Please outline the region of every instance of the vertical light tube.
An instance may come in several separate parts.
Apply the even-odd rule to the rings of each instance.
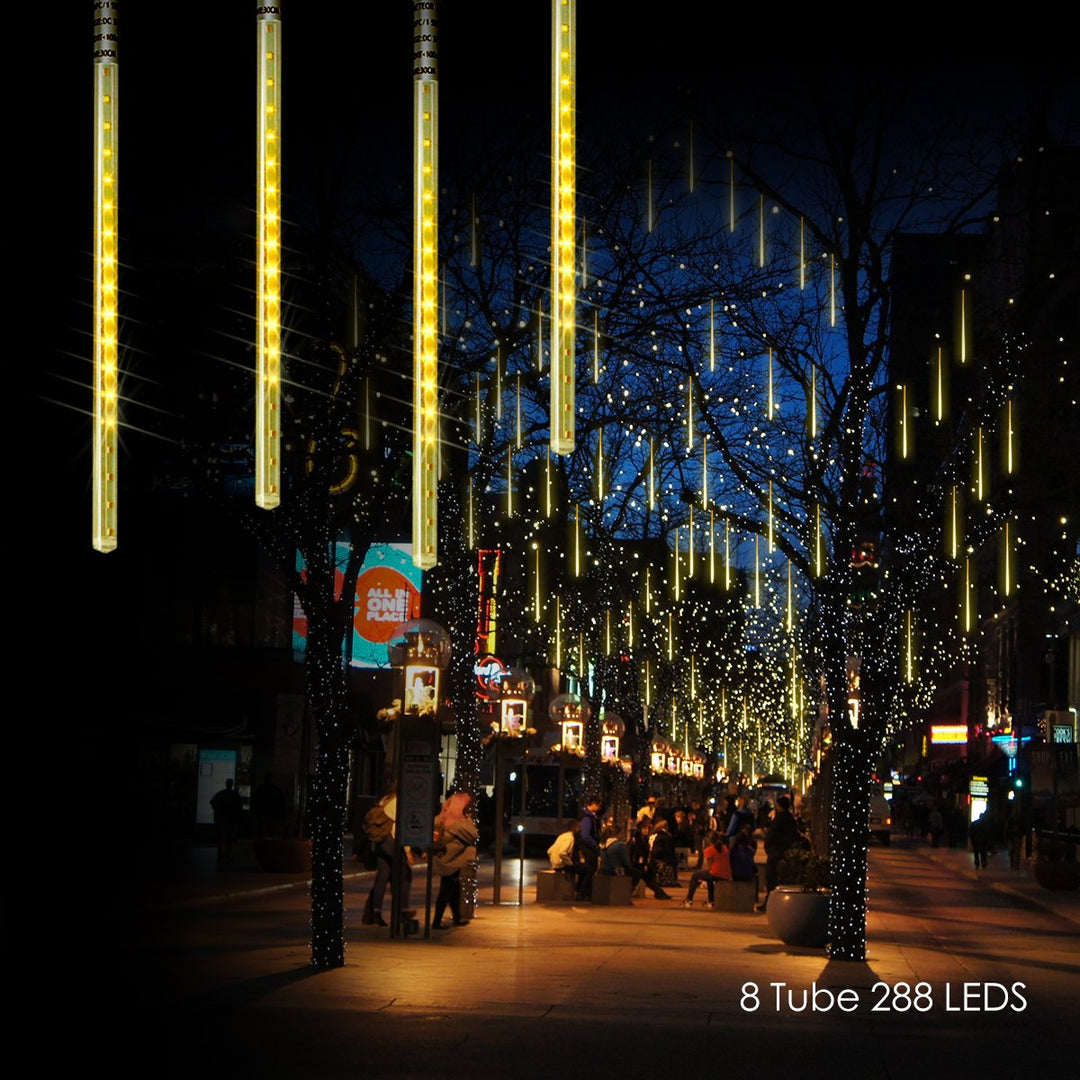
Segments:
[[[506,498],[506,512],[507,518],[512,518],[514,514],[513,501],[513,446],[507,445]]]
[[[581,561],[580,511],[580,505],[575,503],[574,534],[574,559],[573,563],[574,573],[574,577],[580,577],[582,572]]]
[[[770,555],[774,550],[774,526],[773,503],[773,482],[769,480],[768,485],[768,545],[767,550]]]
[[[914,681],[913,668],[914,657],[913,656],[913,639],[912,622],[913,614],[911,608],[906,611],[906,650],[905,673],[905,680],[909,685]]]
[[[900,416],[900,426],[901,458],[906,460],[909,452],[908,433],[907,390],[906,383],[900,386],[901,399]]]
[[[708,434],[704,434],[702,440],[702,507],[707,508],[709,504],[708,479]]]
[[[470,475],[468,482],[467,529],[468,547],[472,550],[475,546],[475,523],[474,508],[473,479]]]
[[[808,433],[811,440],[817,439],[817,398],[816,365],[812,360],[811,362],[810,398],[808,412]]]
[[[935,419],[940,423],[945,417],[945,384],[943,348],[939,346],[937,349],[935,375]]]
[[[534,621],[539,624],[541,620],[541,555],[539,543],[533,542],[534,556]]]
[[[414,290],[413,303],[414,370],[413,493],[413,561],[419,568],[431,568],[437,563],[437,446],[438,438],[437,297],[438,93],[437,66],[437,21],[435,0],[415,0],[414,9],[414,198],[413,241]]]
[[[280,504],[280,400],[281,328],[281,163],[280,6],[264,3],[257,10],[258,144],[257,183],[257,261],[256,504],[263,509],[271,509]]]
[[[604,481],[604,463],[603,440],[603,428],[598,428],[597,449],[596,478],[597,482],[597,494],[598,500],[601,504],[605,498]]]
[[[92,546],[105,554],[117,547],[118,385],[118,60],[117,5],[109,0],[101,0],[95,6],[95,27],[93,61],[94,81],[94,316],[93,339],[94,361],[92,459]]]
[[[521,377],[519,373],[516,377],[516,413],[515,436],[515,448],[520,449],[522,445],[522,423],[521,400]]]
[[[979,501],[983,501],[985,492],[984,481],[983,441],[983,426],[977,426],[976,439],[975,466],[975,480],[976,496]]]
[[[609,607],[605,613],[605,655],[611,656],[611,611]]]
[[[674,563],[674,597],[677,602],[681,599],[680,555],[680,540],[681,528],[676,527],[675,532]]]
[[[710,322],[709,345],[709,369],[711,373],[715,371],[715,327],[714,302],[711,298],[710,303]]]
[[[835,255],[830,253],[830,327],[836,326],[836,293],[835,270]]]
[[[760,537],[755,533],[754,540],[755,561],[754,566],[754,601],[755,607],[760,607],[761,600],[760,593]]]
[[[950,493],[949,520],[947,545],[950,557],[954,559],[958,558],[960,543],[958,505],[958,488],[953,484]]]
[[[501,423],[503,411],[502,394],[502,375],[501,352],[501,346],[497,346],[495,358],[495,391],[496,423]]]
[[[773,349],[770,347],[768,351],[768,401],[767,418],[772,421],[775,411],[774,382],[773,357]]]
[[[651,566],[647,565],[645,579],[645,608],[646,614],[651,614]]]
[[[731,567],[730,544],[730,520],[725,518],[725,590],[730,592],[731,586]]]
[[[688,377],[687,384],[687,451],[693,450],[694,440],[694,415],[693,396],[692,379]]]
[[[561,654],[562,646],[561,623],[561,598],[556,594],[555,617],[555,667],[561,670]]]
[[[709,547],[710,555],[709,562],[710,584],[715,584],[715,517],[714,510],[710,508],[710,543]]]
[[[693,578],[695,571],[695,545],[693,515],[693,507],[692,503],[689,507],[688,534],[688,567],[687,578]]]
[[[963,610],[963,624],[965,633],[971,633],[973,620],[972,616],[971,593],[972,584],[971,563],[970,558],[965,558]]]
[[[552,0],[553,25],[552,148],[552,268],[552,355],[550,421],[551,450],[556,454],[569,455],[574,449],[575,390],[575,366],[574,345],[576,310],[575,257],[575,104],[576,0]]]
[[[1014,454],[1013,404],[1011,397],[1006,404],[1006,413],[1005,436],[1006,442],[1005,465],[1007,474],[1012,475],[1015,467]]]
[[[786,628],[789,633],[793,631],[793,598],[792,575],[792,569],[790,559],[787,565],[787,592],[786,615]]]

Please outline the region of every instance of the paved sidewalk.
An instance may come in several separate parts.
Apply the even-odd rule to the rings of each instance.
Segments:
[[[232,902],[287,889],[307,889],[311,875],[302,873],[267,873],[258,867],[250,841],[237,844],[233,870],[217,871],[215,846],[192,844],[176,845],[166,862],[140,879],[142,907],[152,910]],[[986,870],[976,870],[970,852],[959,848],[932,848],[928,842],[897,839],[896,846],[953,869],[988,888],[1015,897],[1080,924],[1080,892],[1066,892],[1044,889],[1033,878],[1030,861],[1025,860],[1019,871],[1009,871],[1007,852],[993,854]],[[352,900],[355,889],[374,875],[351,857],[352,839],[346,836],[343,866],[348,900]],[[518,860],[508,855],[503,861],[502,902],[516,903],[518,892]],[[480,904],[491,903],[493,863],[490,853],[483,855],[480,865]],[[525,862],[524,900],[535,900],[535,872],[545,864],[536,859]],[[417,868],[417,885],[414,889],[414,899],[419,901],[422,895],[423,868]]]

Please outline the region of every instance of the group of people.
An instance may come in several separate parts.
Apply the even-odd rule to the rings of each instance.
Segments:
[[[679,848],[685,848],[697,859],[689,879],[684,907],[692,906],[696,890],[705,883],[710,903],[714,898],[714,885],[720,881],[753,881],[756,875],[754,830],[757,821],[745,798],[731,799],[720,816],[702,812],[698,806],[668,810],[653,796],[641,807],[629,832],[611,820],[601,822],[601,800],[590,797],[579,814],[547,849],[551,868],[565,873],[573,883],[575,900],[590,901],[596,873],[631,876],[635,890],[640,881],[659,900],[673,899],[665,887],[679,884]],[[778,864],[789,849],[804,842],[787,796],[781,796],[766,829],[766,880],[769,891],[776,885]],[[694,826],[699,820],[709,827],[703,833]]]
[[[478,829],[468,812],[472,798],[466,791],[449,794],[435,820],[431,849],[432,873],[439,878],[439,889],[435,901],[432,928],[438,930],[447,929],[444,917],[448,908],[455,925],[466,925],[461,904],[461,873],[477,861]],[[380,839],[373,842],[376,875],[366,901],[361,921],[365,925],[388,926],[382,912],[386,890],[391,881],[396,838],[397,808],[396,792],[392,789],[376,803],[389,821],[389,831]],[[403,917],[414,918],[416,913],[409,905],[413,866],[424,858],[424,853],[406,845],[402,849],[401,884],[401,909]]]

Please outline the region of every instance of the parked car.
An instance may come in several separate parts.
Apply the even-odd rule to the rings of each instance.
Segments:
[[[889,801],[880,792],[876,792],[870,797],[869,818],[869,832],[880,840],[883,845],[888,846],[891,841],[892,811]]]

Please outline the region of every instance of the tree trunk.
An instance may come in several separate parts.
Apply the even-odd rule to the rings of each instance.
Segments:
[[[309,619],[307,669],[308,699],[318,738],[315,771],[311,786],[310,815],[312,846],[311,950],[313,967],[320,970],[345,965],[344,896],[343,872],[345,807],[348,771],[348,731],[345,675],[342,667],[340,635],[334,632],[332,619]]]

